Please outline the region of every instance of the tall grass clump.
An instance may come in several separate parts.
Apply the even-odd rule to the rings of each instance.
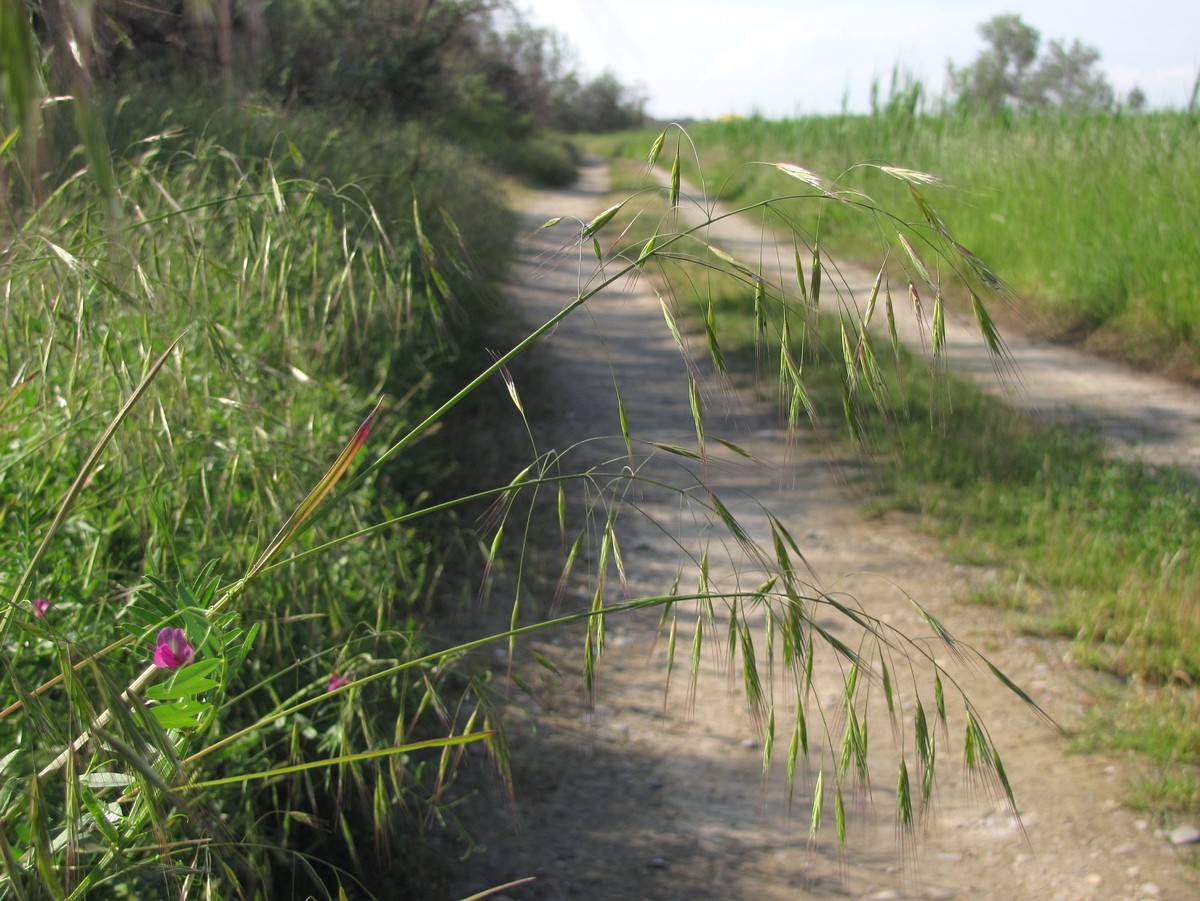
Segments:
[[[207,143],[165,154],[151,141],[140,156],[117,166],[124,219],[109,218],[84,175],[69,180],[43,205],[7,229],[0,261],[6,287],[0,360],[8,385],[2,404],[3,560],[5,678],[2,853],[5,895],[71,896],[122,891],[145,897],[216,879],[261,895],[307,891],[381,871],[421,878],[415,837],[449,782],[449,762],[436,747],[454,745],[464,728],[479,741],[490,735],[469,683],[429,658],[421,626],[447,555],[460,549],[418,522],[422,502],[453,490],[453,455],[432,439],[345,490],[336,505],[319,505],[365,440],[387,442],[422,419],[461,371],[456,334],[467,318],[447,288],[455,268],[468,272],[456,247],[389,235],[362,194],[291,178]],[[285,542],[299,552],[317,542],[300,532],[318,515],[329,534],[363,534],[332,552],[269,569]],[[177,630],[183,641],[175,672],[151,665],[165,630]],[[371,412],[383,391],[394,397]]]
[[[318,183],[347,195],[347,202],[334,214],[353,213],[358,219],[373,215],[395,243],[415,242],[413,202],[423,209],[422,226],[431,238],[470,248],[471,264],[482,279],[477,283],[460,279],[458,291],[475,291],[498,275],[511,249],[511,220],[505,208],[502,175],[466,146],[446,139],[420,122],[401,122],[385,113],[369,116],[359,111],[317,107],[285,108],[266,98],[216,106],[193,86],[180,83],[162,86],[152,84],[114,85],[106,89],[100,110],[108,139],[118,156],[136,159],[149,151],[158,159],[194,152],[197,143],[223,149],[239,160],[270,161],[277,177]]]
[[[1197,239],[1188,214],[1200,201],[1200,168],[1197,164],[1197,116],[1187,112],[1004,115],[999,117],[960,114],[924,115],[891,105],[872,116],[814,116],[778,122],[755,118],[698,124],[689,131],[705,149],[703,180],[710,195],[736,204],[760,198],[768,188],[769,172],[747,162],[789,160],[836,179],[843,188],[863,191],[885,208],[900,209],[906,189],[858,164],[865,159],[887,162],[937,174],[952,190],[934,191],[939,211],[960,239],[1062,330],[1089,334],[1139,360],[1195,375],[1200,315]],[[817,205],[806,214],[806,227],[869,260],[878,251],[880,234],[869,217],[855,216],[843,205]],[[684,175],[697,185],[701,176],[685,162]],[[636,140],[625,144],[629,156],[637,157]]]

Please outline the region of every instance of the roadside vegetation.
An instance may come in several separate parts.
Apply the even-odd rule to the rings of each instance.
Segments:
[[[453,828],[454,777],[466,744],[477,743],[503,778],[506,750],[475,670],[457,664],[464,650],[441,635],[441,616],[478,590],[487,562],[479,518],[513,472],[479,471],[476,432],[494,425],[493,380],[460,392],[492,362],[486,347],[514,231],[504,195],[507,180],[563,185],[575,177],[574,149],[562,130],[637,124],[641,102],[614,80],[580,80],[553,36],[477,3],[328,3],[207,4],[5,3],[0,6],[0,206],[0,372],[0,568],[3,693],[0,707],[0,897],[161,897],[232,891],[242,897],[314,897],[435,895],[449,865],[428,853],[428,835]]]
[[[1198,110],[1150,112],[1118,107],[1093,81],[1089,103],[1045,103],[1029,92],[973,103],[968,95],[926,113],[921,86],[898,77],[872,115],[813,117],[790,121],[739,120],[691,125],[680,148],[682,178],[728,208],[752,205],[778,189],[780,161],[812,173],[809,195],[775,207],[786,221],[837,259],[856,257],[877,266],[881,253],[889,253],[897,282],[920,281],[919,266],[895,235],[898,221],[925,231],[919,253],[937,238],[919,203],[935,196],[941,222],[1014,288],[1010,306],[991,307],[1004,326],[1061,333],[1189,379],[1200,373],[1200,255],[1188,210],[1200,204],[1196,143]],[[1011,609],[1022,629],[1071,642],[1076,661],[1116,675],[1121,685],[1094,707],[1095,728],[1075,737],[1081,747],[1134,750],[1154,760],[1153,774],[1133,788],[1132,801],[1154,811],[1200,812],[1200,609],[1193,556],[1200,532],[1195,473],[1107,459],[1100,435],[1033,424],[965,383],[902,353],[894,370],[880,363],[873,392],[890,399],[883,409],[848,398],[847,384],[872,385],[851,327],[849,343],[832,312],[807,331],[793,332],[796,358],[808,360],[810,408],[832,435],[846,421],[845,437],[874,455],[875,507],[911,510],[966,562],[995,568],[1003,577],[975,600]],[[668,265],[662,269],[674,295],[692,300],[696,330],[721,321],[722,353],[752,368],[760,335],[736,314],[754,304],[755,289],[743,278],[698,280]],[[597,144],[622,159],[618,193],[644,186],[643,134],[606,139]],[[879,165],[894,164],[939,177],[916,185],[921,200],[914,205],[911,180],[889,176]],[[867,195],[887,210],[910,210],[897,220],[859,215]],[[1038,70],[1028,52],[1023,57],[1031,81]],[[960,72],[961,86],[980,81]],[[970,303],[966,292],[945,302]],[[988,71],[981,60],[965,72]],[[881,350],[865,360],[891,360]]]

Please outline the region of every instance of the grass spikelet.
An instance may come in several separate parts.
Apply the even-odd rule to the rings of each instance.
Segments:
[[[800,251],[800,243],[794,240],[793,244],[794,258],[793,262],[796,275],[797,285],[801,295],[801,300],[806,307],[811,305],[808,293],[808,286],[805,279],[803,262]]]
[[[596,216],[585,225],[582,231],[582,236],[585,238],[594,236],[606,225],[610,222],[625,205],[627,201],[623,201],[609,207]]]
[[[938,291],[935,297],[932,326],[932,346],[934,358],[940,358],[944,356],[946,345],[946,330],[942,292]]]
[[[902,829],[907,830],[911,828],[914,822],[913,806],[907,766],[905,761],[902,757],[899,762],[899,768],[897,782],[897,811],[899,823]]]
[[[658,235],[652,235],[644,244],[637,258],[637,264],[642,265],[654,252],[657,243]]]
[[[743,671],[743,679],[747,703],[755,713],[756,718],[762,715],[764,704],[764,695],[755,654],[754,640],[750,628],[744,624],[739,624],[738,631],[740,642]]]
[[[843,702],[849,707],[853,707],[858,684],[859,668],[857,662],[852,662],[845,678],[843,689]]]
[[[668,634],[666,661],[666,669],[667,685],[664,690],[669,689],[669,680],[674,668],[675,655],[677,646],[678,630],[678,606],[673,604],[668,608],[664,608],[663,615],[668,616],[670,620]]]
[[[897,235],[905,251],[920,277],[927,285],[936,290],[936,283],[922,259],[905,234],[898,232]]]
[[[893,300],[889,286],[885,291],[885,308],[888,326],[889,339],[892,347],[897,371],[901,373],[901,346],[897,330]]]
[[[678,207],[680,195],[681,182],[680,161],[680,155],[676,153],[672,164],[670,176],[669,203],[672,210]]]
[[[872,284],[869,294],[865,311],[862,318],[861,324],[864,330],[870,323],[876,309],[878,299],[884,276],[886,260],[881,266]]]
[[[814,787],[809,831],[810,839],[814,839],[820,829],[824,796],[824,770],[818,770]]]
[[[975,292],[971,292],[972,311],[981,335],[986,343],[993,362],[993,368],[1001,381],[1008,381],[1018,376],[1011,355],[986,307]]]
[[[756,360],[760,366],[766,349],[767,329],[767,320],[765,300],[765,291],[762,279],[755,279],[754,302],[754,320],[755,350]]]
[[[1029,694],[989,660],[984,657],[984,663],[996,678],[1010,691],[1018,697],[1044,721],[1048,724],[1062,732],[1062,728],[1054,720]]]
[[[769,708],[767,724],[764,731],[763,750],[763,771],[764,779],[769,774],[772,757],[775,734],[775,709],[773,705]]]
[[[845,846],[847,839],[846,820],[842,789],[840,783],[836,786],[835,793],[835,814],[836,832],[839,845]]]
[[[717,259],[732,271],[738,273],[747,279],[752,280],[758,277],[757,273],[749,267],[732,256],[727,252],[714,245],[710,244],[706,246],[706,251]]]
[[[915,186],[910,185],[910,195],[927,223],[942,237],[954,243],[947,227],[942,219]]]
[[[703,402],[698,383],[693,373],[689,369],[688,386],[688,396],[693,419],[697,442],[697,447],[703,457],[705,442],[704,413]]]
[[[584,541],[585,534],[582,530],[576,537],[569,550],[557,582],[552,603],[552,610],[556,610],[560,604],[568,586],[573,568]]]
[[[705,312],[704,319],[705,334],[714,366],[718,373],[726,373],[727,369],[724,357],[721,351],[718,339],[718,330],[714,305],[710,300]]]
[[[675,319],[668,305],[664,299],[660,297],[660,307],[662,311],[669,331],[677,347],[686,358],[687,352],[685,343],[676,323]]]
[[[625,405],[618,389],[616,398],[617,402],[619,421],[622,437],[626,450],[626,454],[632,461],[633,455],[633,449],[628,417]]]
[[[788,799],[790,804],[795,783],[797,764],[801,751],[802,728],[804,728],[804,716],[802,704],[797,703],[797,717],[789,744],[786,773],[788,789]],[[806,746],[804,752],[807,757]]]
[[[689,665],[689,685],[688,689],[689,709],[694,702],[699,681],[700,667],[702,655],[704,622],[704,613],[698,613],[694,628]]]
[[[858,371],[855,354],[851,347],[851,343],[845,321],[840,321],[839,326],[839,334],[842,353],[842,359],[847,392],[852,395],[856,390]]]
[[[886,705],[890,716],[895,716],[895,701],[889,668],[882,657],[882,648],[880,654],[880,671],[882,688],[884,695]]]
[[[913,185],[938,185],[943,183],[941,178],[933,174],[905,168],[888,165],[879,166],[879,171]]]
[[[803,167],[788,163],[779,162],[774,164],[775,168],[787,175],[804,183],[827,195],[832,193],[832,186],[824,179],[815,173]]]
[[[916,750],[921,769],[922,796],[925,800],[931,796],[934,784],[936,757],[936,740],[934,733],[930,730],[924,707],[918,698],[914,720],[914,729]]]
[[[940,673],[935,673],[935,698],[938,721],[944,729],[947,725],[947,718],[944,688]]]
[[[646,164],[648,168],[653,168],[656,163],[665,143],[667,132],[665,130],[658,134],[652,144],[649,152],[647,156],[647,162]]]

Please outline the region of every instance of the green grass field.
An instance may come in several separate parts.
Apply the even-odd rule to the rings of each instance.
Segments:
[[[1200,237],[1193,223],[1200,202],[1200,116],[1180,111],[1138,115],[1009,117],[833,116],[780,121],[749,119],[695,124],[687,129],[697,153],[683,152],[683,176],[729,204],[745,204],[795,188],[775,168],[756,163],[788,162],[865,193],[909,222],[922,219],[902,183],[859,164],[874,161],[932,173],[945,185],[925,189],[952,231],[1060,333],[1082,336],[1136,360],[1192,378],[1200,375]],[[877,262],[882,241],[893,241],[891,230],[836,202],[809,206],[802,220],[829,247]],[[620,143],[619,153],[633,159],[643,157],[652,135],[638,135]]]

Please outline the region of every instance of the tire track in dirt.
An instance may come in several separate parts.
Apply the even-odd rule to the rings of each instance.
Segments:
[[[791,730],[788,680],[776,669],[768,685],[780,709],[775,767],[763,779],[761,733],[744,700],[741,670],[709,652],[690,714],[682,661],[668,685],[665,641],[655,641],[659,614],[649,611],[611,620],[594,711],[580,704],[582,633],[558,634],[531,643],[559,666],[559,674],[518,662],[529,696],[511,687],[506,719],[514,766],[516,804],[511,808],[500,794],[477,796],[460,814],[482,847],[459,866],[451,895],[459,897],[529,875],[536,881],[506,892],[513,899],[590,898],[986,898],[1071,899],[1193,898],[1200,890],[1195,869],[1148,824],[1120,806],[1128,762],[1114,758],[1068,755],[1066,741],[978,666],[961,666],[942,650],[935,653],[966,689],[996,739],[1020,806],[1028,840],[1005,806],[964,784],[960,766],[963,722],[951,709],[951,735],[939,743],[939,786],[915,844],[898,842],[895,821],[895,753],[880,693],[875,691],[870,729],[873,782],[848,799],[848,847],[838,848],[830,816],[815,842],[807,839],[812,772],[800,774],[790,806],[782,764]],[[757,462],[713,451],[706,478],[759,544],[771,542],[760,505],[781,515],[827,592],[855,600],[874,616],[935,647],[908,594],[1027,689],[1060,724],[1076,723],[1103,677],[1064,665],[1065,645],[1014,635],[1001,613],[964,604],[968,587],[990,577],[989,572],[953,565],[902,516],[865,519],[818,449],[777,429],[774,411],[711,377],[706,380],[707,430],[748,450]],[[670,444],[695,444],[685,369],[664,324],[658,300],[645,283],[633,282],[599,296],[555,331],[538,353],[553,382],[557,415],[531,413],[540,450],[565,449],[590,436],[621,434],[613,383],[618,383],[634,436]],[[617,526],[631,596],[664,592],[686,558],[708,543],[714,580],[753,586],[762,578],[735,541],[723,541],[676,496],[646,484],[631,493]],[[576,189],[523,197],[523,254],[508,293],[530,323],[541,322],[576,295],[595,258],[559,243],[571,228],[537,229],[554,215],[589,219],[604,203],[605,169],[590,164]],[[835,722],[844,673],[832,655],[822,655],[816,669],[816,699]],[[645,474],[696,486],[705,475],[662,453],[645,464]],[[621,440],[586,443],[568,456],[580,469],[625,455]],[[856,640],[838,616],[819,612],[818,621],[846,640]],[[565,607],[586,607],[591,593],[583,586],[568,593]],[[814,736],[814,759],[831,759]],[[912,732],[906,716],[902,739],[911,748]],[[695,585],[696,573],[688,568],[683,588]]]

